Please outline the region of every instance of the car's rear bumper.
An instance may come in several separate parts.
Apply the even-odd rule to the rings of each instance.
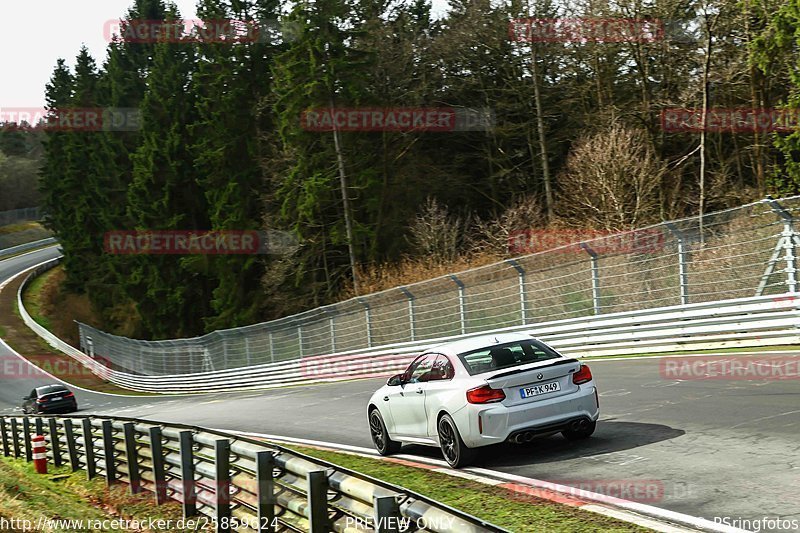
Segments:
[[[517,443],[522,442],[528,442],[532,437],[557,433],[570,429],[575,430],[583,423],[593,421],[589,416],[579,416],[577,417],[563,420],[553,423],[542,425],[534,425],[530,427],[515,431],[508,436],[508,441]]]
[[[65,402],[61,402],[40,406],[37,410],[41,413],[61,412],[68,411],[73,411],[77,410],[77,401],[67,401]]]
[[[568,395],[508,407],[501,404],[478,405],[470,404],[465,408],[458,411],[456,421],[465,444],[470,447],[479,447],[503,442],[520,433],[531,432],[541,435],[563,431],[578,420],[596,421],[600,415],[595,386],[591,382],[579,387],[577,391]]]

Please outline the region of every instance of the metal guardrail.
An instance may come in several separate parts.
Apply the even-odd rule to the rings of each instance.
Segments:
[[[0,249],[0,259],[38,248],[57,243],[56,238],[47,238],[15,246],[7,248]]]
[[[391,344],[376,348],[313,356],[241,368],[189,374],[150,375],[131,369],[124,370],[109,368],[106,362],[69,345],[33,320],[23,305],[22,294],[30,279],[59,263],[57,258],[43,263],[32,269],[18,290],[18,308],[23,321],[49,344],[88,367],[98,376],[123,387],[140,391],[170,393],[254,389],[284,386],[288,384],[313,383],[391,375],[403,369],[415,355],[433,345],[455,339],[502,332],[524,332],[537,336],[562,352],[575,357],[598,356],[705,349],[738,346],[757,346],[800,343],[800,294],[792,293],[708,302],[568,319],[413,342]],[[143,367],[149,354],[141,353]]]
[[[798,235],[793,226],[793,218],[800,207],[800,196],[778,201],[767,199],[734,209],[706,214],[701,223],[697,217],[667,222],[631,232],[600,237],[349,300],[269,322],[208,333],[199,337],[157,341],[138,340],[111,335],[80,323],[81,347],[105,358],[116,368],[152,375],[173,375],[225,370],[306,358],[313,355],[344,353],[409,342],[434,342],[439,338],[514,327],[537,329],[559,321],[765,295],[797,292]],[[547,248],[550,233],[531,231],[508,243],[523,250]],[[561,237],[573,241],[588,237],[567,229]]]
[[[238,435],[198,427],[127,418],[91,416],[0,417],[0,434],[3,455],[32,460],[31,440],[34,435],[45,435],[47,443],[47,456],[55,466],[69,465],[73,471],[86,470],[88,480],[102,475],[108,485],[126,482],[131,493],[152,492],[157,506],[171,499],[182,503],[184,517],[205,516],[217,532],[260,532],[307,531],[313,533],[372,531],[380,533],[399,533],[398,524],[408,524],[404,532],[471,533],[508,531],[408,490],[285,448]]]

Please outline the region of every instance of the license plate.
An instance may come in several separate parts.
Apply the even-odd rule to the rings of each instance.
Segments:
[[[49,401],[55,401],[62,400],[62,397],[53,397],[49,399],[51,400]]]
[[[520,393],[522,398],[527,398],[539,395],[560,391],[560,385],[557,381],[534,386],[521,388]]]

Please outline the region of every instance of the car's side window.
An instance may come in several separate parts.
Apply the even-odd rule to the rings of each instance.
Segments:
[[[409,382],[415,370],[419,364],[423,361],[427,354],[424,354],[419,356],[415,359],[412,362],[402,374],[402,380],[405,382]]]
[[[424,381],[434,381],[449,380],[454,377],[455,371],[451,362],[447,356],[440,354],[436,358],[430,370],[426,376],[424,376]]]
[[[406,382],[414,383],[427,381],[427,376],[433,366],[436,356],[436,354],[425,354],[419,358],[412,365],[407,372],[411,371]]]
[[[31,399],[33,399],[37,397],[36,389],[33,389],[29,394],[28,398]]]

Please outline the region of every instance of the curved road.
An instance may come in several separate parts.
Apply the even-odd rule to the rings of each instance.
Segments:
[[[678,381],[661,377],[658,358],[593,361],[591,366],[601,393],[601,418],[595,435],[586,442],[571,443],[556,435],[525,445],[504,445],[484,449],[475,466],[570,485],[632,479],[663,486],[663,495],[648,504],[712,520],[716,517],[800,519],[800,381]],[[364,404],[382,380],[358,381],[253,392],[227,393],[174,397],[127,397],[75,391],[83,412],[144,418],[367,447],[371,447]],[[15,413],[21,397],[46,379],[0,377],[0,414]],[[0,261],[0,283],[21,270],[56,255],[53,248]],[[406,452],[438,458],[437,450],[410,446]],[[0,358],[12,355],[0,344]]]

